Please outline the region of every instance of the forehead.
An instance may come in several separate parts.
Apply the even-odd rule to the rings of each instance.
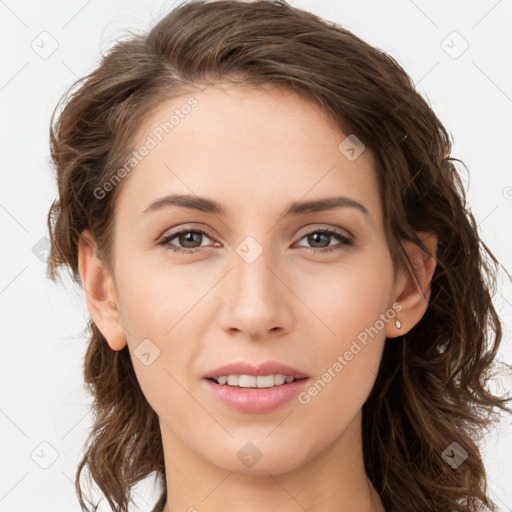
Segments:
[[[148,116],[138,133],[133,149],[141,153],[144,146],[148,147],[143,157],[139,158],[121,192],[118,203],[129,203],[141,212],[148,202],[167,193],[175,192],[217,197],[217,201],[238,206],[249,200],[263,204],[272,201],[288,203],[303,198],[332,195],[336,192],[364,201],[373,215],[378,216],[380,206],[372,152],[366,149],[355,159],[347,158],[347,135],[332,124],[320,108],[289,91],[276,88],[259,88],[219,84],[202,90],[161,102]]]

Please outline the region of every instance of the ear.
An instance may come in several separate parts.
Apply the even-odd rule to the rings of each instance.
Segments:
[[[112,350],[117,351],[122,349],[126,344],[126,334],[121,324],[118,304],[113,281],[107,268],[99,256],[96,244],[90,231],[84,230],[79,237],[78,248],[78,266],[80,275],[86,295],[87,306],[93,321],[107,341]]]
[[[406,274],[401,274],[398,283],[398,295],[396,301],[400,304],[401,309],[396,308],[397,313],[394,320],[388,323],[386,329],[386,337],[391,338],[405,334],[409,331],[420,321],[427,309],[431,293],[431,281],[435,270],[438,238],[436,234],[428,232],[417,232],[418,236],[427,249],[432,253],[434,257],[429,256],[414,242],[406,241],[405,247],[409,255],[412,267]],[[396,328],[395,319],[400,319],[401,328]],[[418,281],[414,278],[413,269]]]

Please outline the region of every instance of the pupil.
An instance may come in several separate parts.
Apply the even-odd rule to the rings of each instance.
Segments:
[[[186,248],[187,246],[186,244],[189,242],[193,243],[194,241],[194,237],[199,237],[201,234],[198,232],[187,232],[187,233],[181,236],[180,244],[181,242]],[[184,243],[183,244],[183,239],[186,242]]]
[[[315,233],[309,236],[314,239],[312,243],[311,241],[309,242],[313,245],[318,242],[318,240],[314,240],[318,237],[323,237],[327,239],[330,238],[328,237],[330,236],[322,233]],[[327,240],[327,246],[329,245]],[[325,245],[321,246],[324,247],[325,247]]]

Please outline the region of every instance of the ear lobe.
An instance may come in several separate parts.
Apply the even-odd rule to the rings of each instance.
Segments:
[[[431,289],[430,285],[437,264],[436,259],[438,238],[436,234],[427,232],[417,232],[418,236],[427,249],[432,253],[434,257],[430,256],[426,253],[415,243],[407,241],[405,247],[409,255],[412,267],[407,276],[397,299],[402,308],[396,316],[400,321],[401,325],[400,329],[396,327],[395,322],[389,322],[386,336],[390,338],[402,335],[409,331],[420,321],[427,309],[431,293]],[[414,277],[414,273],[418,280]]]
[[[86,301],[89,312],[93,321],[105,338],[113,351],[121,350],[126,344],[126,334],[121,324],[118,304],[113,281],[107,268],[99,256],[93,236],[88,230],[84,230],[80,236],[78,244],[78,267],[86,297]]]

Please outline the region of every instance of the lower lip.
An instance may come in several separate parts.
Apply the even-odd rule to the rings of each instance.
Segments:
[[[203,379],[206,387],[209,391],[226,405],[232,408],[245,413],[268,413],[280,407],[296,397],[305,386],[309,379],[306,378],[268,388],[247,388],[233,387],[226,385],[221,385],[208,379]]]

